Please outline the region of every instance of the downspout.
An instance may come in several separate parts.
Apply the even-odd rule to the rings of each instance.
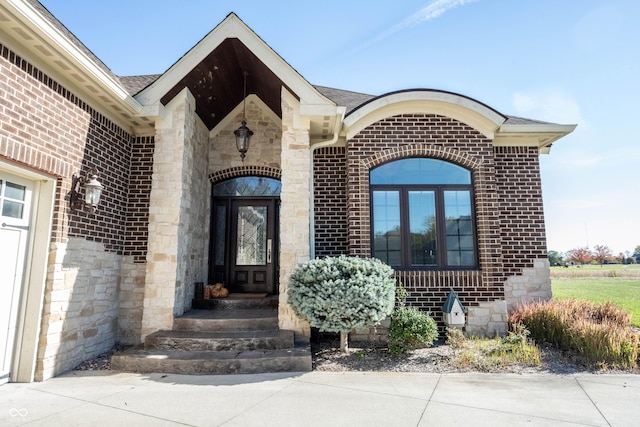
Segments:
[[[343,122],[344,116],[346,111],[346,107],[337,107],[337,111],[339,118],[336,122],[332,138],[328,140],[317,142],[311,148],[310,174],[309,178],[310,182],[310,201],[309,228],[310,258],[311,260],[315,259],[315,210],[314,187],[314,152],[318,149],[334,145],[338,141]]]

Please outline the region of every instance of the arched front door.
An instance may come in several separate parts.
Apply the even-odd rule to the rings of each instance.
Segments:
[[[232,293],[261,293],[274,294],[277,290],[278,264],[278,229],[280,182],[272,178],[250,176],[231,179],[215,184],[212,190],[212,211],[209,272],[209,283],[223,282]]]

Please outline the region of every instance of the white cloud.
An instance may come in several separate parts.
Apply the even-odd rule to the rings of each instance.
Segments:
[[[579,104],[571,95],[561,90],[545,90],[536,92],[516,92],[512,98],[512,102],[518,115],[533,119],[543,120],[556,123],[569,124],[578,124],[583,131],[588,127],[588,123],[582,116]]]
[[[478,0],[434,0],[421,9],[417,12],[411,15],[398,24],[392,27],[376,38],[372,43],[379,41],[399,31],[416,26],[420,24],[428,22],[442,15],[453,8],[477,1]]]

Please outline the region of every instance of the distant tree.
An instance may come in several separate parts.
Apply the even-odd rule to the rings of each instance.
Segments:
[[[640,254],[640,245],[637,245],[634,251],[634,254]]]
[[[556,266],[563,265],[564,263],[564,257],[562,253],[557,251],[551,250],[549,251],[548,252],[548,259],[551,266]]]
[[[572,249],[567,252],[567,257],[575,263],[582,265],[591,261],[591,253],[587,247],[576,248]]]
[[[613,252],[608,246],[604,245],[595,245],[593,254],[593,258],[602,266],[606,261],[611,260],[613,256]]]

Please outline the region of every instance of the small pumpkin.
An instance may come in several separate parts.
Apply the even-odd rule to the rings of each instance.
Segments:
[[[229,294],[228,288],[227,290],[222,283],[216,283],[212,288],[210,292],[210,296],[213,298],[226,298]]]

